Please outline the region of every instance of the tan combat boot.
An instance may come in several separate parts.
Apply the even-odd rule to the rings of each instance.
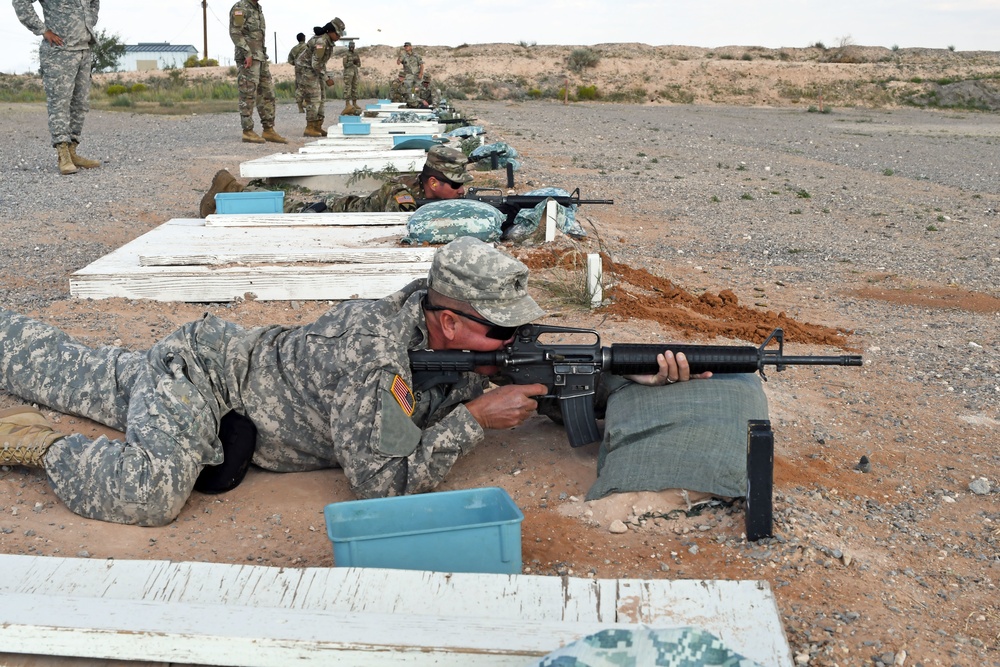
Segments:
[[[320,116],[316,122],[316,128],[324,137],[328,136],[328,132],[322,126],[326,116]]]
[[[274,130],[273,126],[264,126],[263,131],[261,135],[263,139],[274,143],[286,144],[289,142]]]
[[[50,445],[65,436],[54,431],[40,412],[32,407],[23,406],[0,411],[0,465],[21,465],[39,468],[43,467],[43,458]]]
[[[213,178],[210,188],[203,197],[200,202],[199,213],[200,217],[204,218],[216,212],[216,208],[215,195],[220,193],[237,192],[242,192],[245,188],[227,170],[223,169],[218,171]]]
[[[61,143],[56,146],[58,154],[58,167],[61,174],[66,175],[77,173],[78,170],[72,159],[69,148],[70,144],[68,143]]]
[[[265,139],[263,138],[251,129],[243,130],[242,137],[242,141],[248,143],[265,143]]]
[[[351,102],[345,101],[345,106],[340,115],[351,115],[352,107],[350,103]]]
[[[73,164],[78,167],[87,168],[97,168],[101,166],[101,162],[83,157],[77,154],[76,149],[79,143],[75,142],[71,142],[69,145],[69,151]]]
[[[308,137],[320,137],[325,136],[319,126],[319,121],[307,121],[306,127],[303,136]]]

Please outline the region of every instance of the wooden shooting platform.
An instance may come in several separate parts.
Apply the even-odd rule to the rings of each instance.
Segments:
[[[332,300],[382,298],[416,279],[426,277],[435,248],[399,246],[398,241],[406,232],[407,213],[324,213],[320,214],[214,215],[204,219],[172,219],[71,275],[70,292],[74,297],[99,299],[113,297],[192,302],[226,302],[249,296],[262,300]]]
[[[767,667],[792,667],[790,652],[772,592],[766,581],[745,581],[594,579],[527,575],[473,574],[355,568],[292,568],[184,562],[102,560],[0,555],[0,662],[8,667],[64,665],[103,666],[105,660],[142,661],[142,665],[238,665],[245,667],[346,664],[372,666],[409,665],[520,667],[591,633],[614,628],[697,626],[719,637],[728,648]]]
[[[402,173],[415,173],[421,170],[426,160],[426,150],[375,150],[344,153],[279,153],[243,162],[240,166],[240,175],[245,178],[258,178],[276,182],[288,181],[313,190],[342,193],[367,193],[381,186],[382,182],[372,178],[358,178],[354,172],[382,172],[389,169]]]

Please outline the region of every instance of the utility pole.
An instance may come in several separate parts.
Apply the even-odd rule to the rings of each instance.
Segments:
[[[208,57],[208,47],[207,24],[207,0],[202,0],[203,18],[203,27],[204,49],[204,57],[207,61]]]

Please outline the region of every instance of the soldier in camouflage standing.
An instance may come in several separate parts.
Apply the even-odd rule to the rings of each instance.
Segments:
[[[268,141],[279,143],[288,142],[274,130],[275,113],[275,93],[265,43],[265,20],[258,0],[239,0],[230,10],[229,32],[235,47],[235,61],[238,69],[239,109],[244,142],[261,143]],[[254,130],[253,112],[256,107],[263,129],[259,136]]]
[[[348,51],[343,57],[344,94],[345,104],[344,115],[360,115],[362,110],[357,105],[361,61],[359,56],[355,50],[355,45],[354,41],[350,41],[348,45]]]
[[[413,97],[415,90],[422,79],[424,74],[424,65],[421,55],[414,53],[411,42],[405,42],[402,53],[397,57],[397,64],[401,65],[405,78],[404,82],[407,93],[407,102]]]
[[[377,190],[365,196],[332,194],[318,198],[314,196],[304,199],[286,194],[284,201],[284,213],[315,212],[411,212],[417,209],[416,200],[446,200],[462,198],[465,193],[465,185],[473,180],[473,176],[467,170],[468,159],[462,151],[453,148],[437,145],[428,150],[424,166],[419,174],[406,175],[391,179]],[[221,170],[215,174],[209,191],[201,198],[199,214],[202,219],[215,212],[215,194],[228,192],[263,191],[267,189],[241,185],[227,170]]]
[[[297,57],[306,46],[306,38],[304,33],[297,33],[297,44],[290,50],[287,61],[290,64],[294,66],[296,61]],[[304,113],[305,109],[302,98],[303,90],[298,76],[298,72],[296,69],[295,88],[295,100],[300,113]]]
[[[315,36],[308,41],[306,47],[299,55],[296,61],[296,77],[301,77],[303,84],[303,99],[306,110],[307,121],[303,136],[310,137],[328,136],[322,125],[325,119],[324,86],[334,86],[333,76],[326,71],[326,66],[333,52],[336,41],[347,31],[342,19],[336,18],[321,27],[314,27]]]
[[[57,150],[59,171],[64,175],[76,173],[78,167],[95,168],[100,166],[100,162],[82,157],[76,151],[82,132],[85,116],[89,108],[89,96],[91,84],[92,48],[96,42],[95,28],[98,18],[100,0],[38,0],[43,12],[43,19],[39,18],[33,7],[33,0],[13,0],[13,7],[20,22],[35,34],[43,37],[39,50],[39,62],[47,100],[48,122],[53,145]]]

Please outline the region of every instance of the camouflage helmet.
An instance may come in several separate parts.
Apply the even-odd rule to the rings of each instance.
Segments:
[[[461,150],[440,145],[428,149],[424,168],[436,170],[454,183],[464,184],[474,180],[472,175],[467,170],[468,158]]]
[[[542,317],[545,313],[527,292],[529,268],[521,262],[491,245],[470,236],[461,236],[436,251],[428,276],[428,287],[445,296],[468,304],[489,321],[502,326],[520,326]]]

